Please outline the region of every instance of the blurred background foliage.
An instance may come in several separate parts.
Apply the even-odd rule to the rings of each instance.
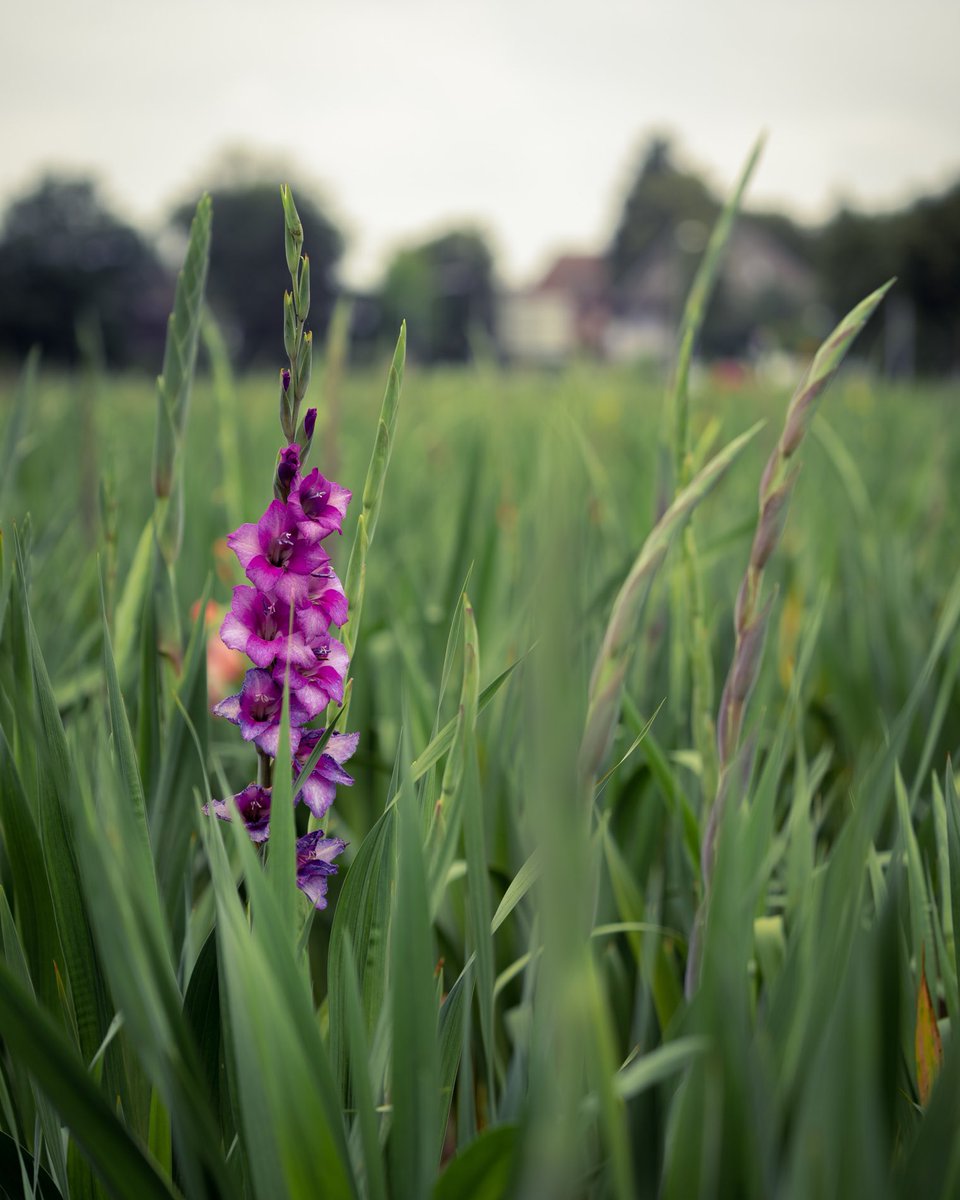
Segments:
[[[899,277],[897,293],[885,316],[864,336],[890,374],[949,374],[960,366],[960,183],[891,212],[866,212],[843,206],[819,227],[800,224],[784,213],[745,211],[700,341],[705,357],[753,361],[764,351],[807,352],[839,316],[891,274]],[[77,323],[95,318],[101,328],[107,362],[118,365],[155,363],[191,204],[175,203],[158,231],[136,230],[116,215],[93,181],[79,176],[47,175],[9,204],[0,226],[0,355],[14,361],[36,343],[50,361],[75,361]],[[410,317],[412,357],[421,362],[467,362],[479,349],[513,358],[494,244],[484,230],[455,224],[398,248],[377,285],[360,292],[344,287],[337,272],[348,233],[346,220],[332,211],[317,186],[297,185],[311,256],[316,332],[321,337],[339,295],[352,300],[351,338],[355,357],[373,358],[393,340],[399,315]],[[661,137],[644,146],[607,237],[590,261],[591,280],[547,277],[529,288],[534,294],[558,286],[584,318],[618,322],[672,331],[703,245],[722,203],[707,180]],[[244,367],[273,358],[274,298],[285,280],[270,219],[277,179],[289,174],[282,165],[242,151],[223,154],[203,176],[217,204],[218,231],[212,252],[209,293],[235,363]],[[567,347],[562,358],[610,355],[589,329]],[[630,340],[625,355],[643,354]],[[653,357],[663,360],[664,334]]]

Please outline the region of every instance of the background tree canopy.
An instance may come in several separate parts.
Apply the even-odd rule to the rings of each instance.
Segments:
[[[7,208],[0,245],[0,347],[18,357],[38,343],[48,358],[71,361],[77,356],[77,322],[92,320],[99,324],[104,350],[112,362],[125,363],[160,353],[172,291],[155,253],[143,235],[111,213],[92,179],[50,174]]]
[[[492,338],[494,323],[493,257],[484,235],[474,230],[456,230],[397,253],[388,267],[382,293],[384,324],[387,329],[394,329],[402,318],[408,321],[408,344],[413,355],[432,361],[464,362],[471,358],[471,339],[478,334]]]
[[[899,279],[880,320],[865,333],[862,350],[881,343],[889,371],[947,373],[960,370],[960,191],[959,183],[898,210],[871,214],[844,206],[821,226],[801,225],[783,212],[743,212],[735,228],[728,259],[697,348],[705,357],[742,356],[765,345],[804,352],[828,323],[893,274]],[[77,325],[98,326],[108,362],[158,368],[173,280],[149,237],[113,213],[93,179],[51,173],[9,203],[0,228],[0,356],[18,360],[35,343],[55,362],[77,358]],[[233,149],[212,164],[169,215],[167,229],[185,233],[201,190],[212,192],[215,212],[207,294],[240,368],[282,358],[281,297],[289,283],[284,260],[278,183],[292,176],[288,163]],[[680,307],[722,202],[707,180],[678,156],[668,140],[658,136],[643,147],[604,248],[607,287],[602,303],[621,321],[675,329]],[[492,249],[482,231],[460,227],[401,248],[387,265],[380,288],[352,297],[351,352],[373,356],[392,343],[400,320],[407,319],[410,352],[422,361],[467,362],[476,336],[494,338],[497,297]],[[311,326],[321,342],[341,285],[337,275],[345,241],[316,188],[293,183],[311,260]]]

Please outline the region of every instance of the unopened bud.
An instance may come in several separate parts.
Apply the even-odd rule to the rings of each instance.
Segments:
[[[300,272],[297,290],[297,302],[298,314],[301,321],[306,321],[310,306],[310,280],[309,257],[304,255],[300,264]]]
[[[282,368],[280,374],[279,415],[281,428],[284,436],[289,442],[295,435],[293,395],[290,390],[291,373],[288,368]]]
[[[293,281],[296,282],[300,259],[300,253],[303,242],[303,228],[292,197],[289,187],[281,185],[281,196],[284,213],[284,224],[285,254],[289,272]]]
[[[294,443],[282,449],[279,454],[276,472],[275,493],[280,500],[286,501],[300,467],[299,446]]]
[[[291,292],[284,292],[284,344],[287,355],[291,362],[295,361],[297,350],[296,318],[293,301],[293,296]]]
[[[298,405],[305,395],[309,385],[312,371],[312,331],[307,331],[304,335],[300,345],[297,364],[297,376],[295,384],[295,396]]]
[[[304,419],[304,430],[308,441],[312,440],[316,423],[317,415],[317,408],[309,408]]]

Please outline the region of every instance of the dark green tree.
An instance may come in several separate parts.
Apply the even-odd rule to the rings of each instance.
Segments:
[[[212,169],[205,187],[213,197],[214,222],[207,291],[209,302],[230,336],[233,354],[240,365],[282,358],[283,347],[280,336],[283,292],[291,286],[283,249],[284,226],[280,198],[280,182],[291,183],[309,251],[311,292],[310,327],[321,341],[338,293],[336,270],[344,249],[343,236],[307,186],[292,179],[284,166],[247,155],[230,155]],[[187,230],[196,203],[192,200],[175,209],[172,220],[179,229]]]
[[[5,214],[0,245],[0,348],[19,358],[33,345],[39,343],[48,359],[71,361],[77,357],[77,326],[80,321],[98,324],[107,360],[120,364],[155,358],[162,341],[172,288],[151,246],[140,233],[113,214],[103,200],[94,181],[88,178],[51,174],[11,203]]]
[[[392,331],[403,318],[408,321],[408,345],[411,353],[426,361],[464,362],[470,360],[475,337],[493,337],[494,309],[493,257],[483,233],[467,229],[453,231],[397,253],[388,268],[382,294],[384,327]]]
[[[672,241],[680,225],[686,222],[697,223],[707,233],[716,219],[720,206],[705,182],[696,174],[677,167],[669,140],[658,137],[651,141],[643,154],[635,178],[626,195],[618,224],[608,250],[611,278],[616,288],[624,285],[635,271],[642,267],[649,253],[667,238]]]

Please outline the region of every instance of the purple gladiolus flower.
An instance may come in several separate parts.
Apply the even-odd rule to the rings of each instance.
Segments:
[[[298,839],[296,845],[297,873],[297,885],[309,898],[316,908],[321,909],[326,907],[327,880],[329,876],[337,873],[338,867],[331,861],[345,849],[346,843],[341,839],[335,837],[325,838],[322,830],[317,830]]]
[[[311,472],[290,491],[288,503],[297,520],[300,534],[306,540],[319,541],[333,532],[342,533],[341,525],[352,494],[350,490],[322,476],[315,467]]]
[[[253,742],[270,757],[277,757],[283,690],[282,682],[278,684],[266,670],[254,669],[247,672],[240,693],[225,699],[213,708],[213,713],[239,726],[243,739]],[[290,692],[291,753],[295,753],[300,740],[299,727],[316,715],[320,710],[311,711],[302,704],[297,693]]]
[[[314,573],[329,571],[329,557],[320,545],[300,536],[296,521],[288,505],[278,500],[273,500],[257,524],[245,523],[227,537],[227,544],[233,549],[251,582],[262,592],[278,596],[288,604],[301,603],[307,599],[310,587],[309,579]]]
[[[328,566],[312,573],[306,583],[306,598],[313,607],[326,618],[327,623],[341,626],[346,622],[348,615],[348,602],[340,581],[333,569]]]
[[[307,443],[311,442],[313,437],[317,416],[317,408],[309,408],[304,418],[304,430],[306,437]]]
[[[288,662],[309,671],[317,660],[308,643],[323,635],[322,618],[309,609],[297,610],[294,614],[293,632],[290,634],[290,606],[276,597],[271,597],[253,588],[241,585],[234,588],[231,606],[221,626],[220,637],[226,646],[244,653],[260,668],[269,668],[276,662],[283,664]]]
[[[271,789],[251,783],[243,791],[227,800],[215,800],[204,806],[204,812],[213,814],[223,820],[232,820],[235,808],[239,813],[250,838],[257,844],[268,840],[271,797]]]
[[[349,668],[349,655],[341,643],[326,633],[311,642],[309,651],[312,660],[305,664],[299,660],[290,664],[290,691],[296,690],[300,702],[306,707],[319,711],[331,701],[342,704],[345,676]],[[284,668],[278,663],[274,670],[274,678],[282,684]]]
[[[322,818],[333,803],[337,783],[350,787],[355,780],[343,769],[342,764],[354,755],[359,739],[359,732],[345,734],[332,733],[317,763],[296,800],[301,797],[315,817]],[[307,762],[324,732],[320,729],[304,731],[294,756],[294,781]]]

